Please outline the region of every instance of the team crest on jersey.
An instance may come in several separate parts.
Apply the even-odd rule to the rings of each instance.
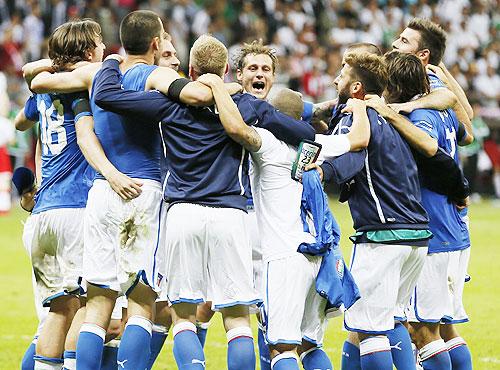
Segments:
[[[336,262],[336,267],[337,273],[340,279],[342,279],[344,275],[344,270],[345,266],[343,261],[342,259],[338,259]]]

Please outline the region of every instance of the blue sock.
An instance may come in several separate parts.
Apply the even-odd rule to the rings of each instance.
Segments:
[[[117,363],[120,367],[120,369],[128,369],[132,370],[145,369],[150,356],[151,337],[152,325],[151,321],[143,317],[134,315],[128,318],[124,333],[123,332],[117,357]]]
[[[21,365],[21,370],[33,370],[34,368],[34,357],[36,349],[35,339],[29,346],[26,351],[23,357]]]
[[[427,344],[419,350],[419,354],[424,370],[451,370],[452,368],[450,356],[447,350],[447,348],[443,340],[441,339]]]
[[[77,344],[76,365],[79,370],[93,370],[100,369],[101,365],[101,361],[106,330],[96,325],[85,323],[81,327]]]
[[[375,336],[363,340],[360,344],[360,348],[361,370],[393,370],[393,362],[388,338],[384,336]]]
[[[415,370],[416,365],[410,338],[408,331],[404,325],[398,322],[397,322],[394,329],[390,331],[387,335],[391,346],[391,352],[394,364],[398,370]]]
[[[173,329],[174,343],[173,352],[177,365],[180,370],[205,370],[205,359],[202,347],[196,334],[196,326],[190,322],[182,322],[175,325]]]
[[[271,370],[271,361],[269,347],[265,341],[263,332],[259,327],[258,332],[258,345],[260,360],[260,369],[263,370]]]
[[[101,366],[100,370],[117,370],[117,358],[119,345],[120,341],[115,339],[111,341],[104,346],[103,351],[102,357]]]
[[[467,345],[465,341],[460,337],[456,337],[447,342],[446,343],[451,361],[453,370],[472,370],[472,363],[471,354]]]
[[[238,327],[228,331],[227,334],[228,345],[227,358],[228,370],[254,370],[256,365],[256,360],[251,327]]]
[[[151,342],[150,357],[146,369],[149,370],[153,367],[153,365],[157,358],[163,346],[168,334],[168,330],[164,326],[155,324],[153,327]]]
[[[341,370],[361,370],[360,351],[358,347],[351,343],[345,340],[343,347],[342,354],[341,366]]]
[[[64,361],[63,370],[76,370],[76,351],[64,351],[63,356]]]
[[[271,366],[272,370],[299,370],[299,366],[295,354],[291,352],[285,352],[273,358],[271,362]]]
[[[302,364],[305,370],[333,370],[333,366],[329,358],[325,352],[320,348],[312,348],[301,355]]]
[[[197,332],[196,333],[202,347],[203,348],[204,348],[206,340],[208,329],[209,323],[197,323],[196,328],[197,328]]]

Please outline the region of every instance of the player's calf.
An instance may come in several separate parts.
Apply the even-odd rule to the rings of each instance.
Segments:
[[[255,369],[256,360],[254,348],[252,331],[250,326],[249,307],[245,305],[235,305],[237,306],[228,307],[221,310],[224,325],[226,332],[228,343],[227,361],[228,365],[228,370],[246,370]]]
[[[439,323],[421,323],[410,323],[410,333],[413,341],[416,345],[419,351],[419,354],[424,370],[451,370],[451,360],[444,340],[440,337],[439,328]]]

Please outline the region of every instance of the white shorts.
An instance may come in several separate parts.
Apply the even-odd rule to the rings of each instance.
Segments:
[[[36,214],[32,214],[27,220],[24,227],[23,238],[25,248],[29,251],[36,283],[35,293],[45,307],[49,305],[51,300],[60,296],[79,292],[79,286],[78,281],[82,271],[83,237],[83,226],[81,221],[84,216],[85,208],[61,208],[49,210]]]
[[[126,309],[128,306],[127,296],[120,296],[116,299],[115,303],[111,316],[112,321],[113,320],[121,320],[123,317],[123,309]]]
[[[261,240],[257,222],[256,212],[253,210],[248,210],[247,221],[247,228],[250,240],[252,252],[253,272],[253,276],[254,286],[261,299],[264,295],[263,276],[264,263],[263,261]]]
[[[383,334],[394,328],[394,317],[399,314],[401,307],[407,304],[421,272],[427,253],[427,247],[417,247],[405,245],[392,245],[372,243],[361,243],[354,246],[350,270],[360,290],[361,298],[345,312],[344,318],[346,330],[371,334]]]
[[[157,256],[160,246],[159,242],[164,212],[162,212],[163,204],[160,182],[141,179],[143,183],[141,196],[127,202],[123,200],[114,192],[107,181],[97,179],[89,191],[85,221],[85,243],[83,263],[83,277],[88,283],[113,290],[127,295],[140,280],[154,290],[158,290],[158,269]]]
[[[247,214],[241,210],[230,208],[218,208],[186,203],[179,203],[171,206],[167,214],[166,242],[167,246],[166,250],[167,292],[169,300],[173,304],[184,302],[197,304],[206,301],[212,301],[212,309],[216,310],[236,305],[251,305],[260,302],[253,286],[252,269],[252,255],[246,225]]]
[[[265,265],[265,274],[264,278],[266,293],[261,317],[265,328],[266,340],[270,345],[281,344],[295,344],[300,345],[304,339],[321,347],[327,323],[325,314],[326,300],[316,292],[315,283],[322,259],[321,257],[311,257],[298,253],[294,256],[268,261]]]
[[[462,323],[468,321],[468,317],[465,311],[462,300],[465,280],[470,254],[470,247],[463,250],[429,254],[426,259],[421,275],[414,290],[410,304],[407,310],[407,317],[410,322],[449,323]]]

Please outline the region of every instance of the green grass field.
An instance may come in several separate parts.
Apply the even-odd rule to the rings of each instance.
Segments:
[[[486,370],[500,369],[500,324],[497,314],[500,308],[500,291],[499,287],[500,274],[500,209],[493,207],[487,202],[471,206],[470,210],[473,248],[469,272],[473,279],[465,286],[465,304],[472,322],[459,326],[460,333],[468,342],[472,352],[475,369]],[[4,257],[0,259],[0,370],[18,369],[24,352],[31,340],[37,325],[32,295],[30,265],[21,240],[23,221],[28,215],[17,207],[9,216],[0,217],[0,247]],[[226,341],[219,315],[216,315],[209,330],[206,349],[207,369],[214,370],[225,369]],[[335,368],[339,370],[342,344],[346,334],[341,328],[343,322],[339,319],[334,319],[330,324],[325,340],[325,348],[331,358]],[[342,229],[342,247],[347,261],[350,257],[350,245],[347,238],[350,234],[352,225],[347,207],[336,202],[332,203],[332,209]],[[154,369],[176,369],[172,354],[172,341],[168,340]]]

